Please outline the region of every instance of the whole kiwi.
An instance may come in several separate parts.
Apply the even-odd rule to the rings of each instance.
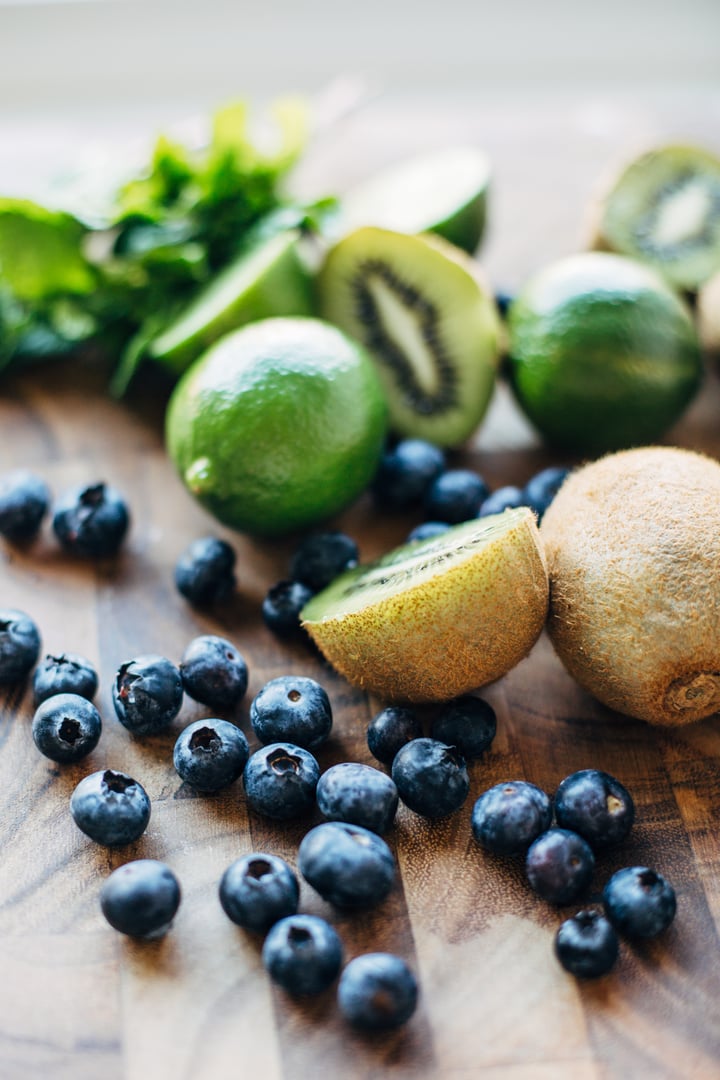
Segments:
[[[580,685],[616,711],[660,725],[674,726],[696,721],[720,710],[720,464],[700,454],[670,447],[648,447],[609,455],[571,474],[544,516],[541,529],[550,574],[550,603],[548,630],[558,656]]]

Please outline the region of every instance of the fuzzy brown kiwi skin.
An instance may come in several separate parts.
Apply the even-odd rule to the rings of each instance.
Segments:
[[[678,726],[696,721],[720,711],[720,464],[700,454],[666,447],[651,447],[610,455],[580,470],[568,479],[544,516],[541,529],[550,573],[549,635],[563,664],[581,686],[615,711],[662,726]]]

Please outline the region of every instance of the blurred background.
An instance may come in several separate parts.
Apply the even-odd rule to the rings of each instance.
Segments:
[[[512,288],[529,270],[527,250],[537,251],[537,265],[578,245],[582,239],[584,206],[603,170],[641,143],[663,138],[698,139],[716,131],[715,149],[720,151],[720,2],[716,0],[606,0],[601,4],[569,0],[504,0],[500,3],[445,0],[440,4],[364,0],[360,3],[223,0],[0,0],[0,192],[38,194],[48,174],[99,142],[131,156],[158,131],[190,124],[223,100],[245,96],[259,102],[295,90],[314,96],[319,130],[296,184],[304,191],[338,190],[384,163],[430,146],[470,140],[485,148],[494,162],[495,187],[485,260],[498,283]],[[545,197],[560,187],[568,193],[566,201]],[[537,243],[529,246],[523,234],[536,232]]]

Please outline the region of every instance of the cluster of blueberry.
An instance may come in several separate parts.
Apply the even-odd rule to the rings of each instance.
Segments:
[[[595,854],[621,842],[628,835],[635,818],[634,804],[629,792],[618,780],[603,771],[587,769],[569,775],[558,787],[554,800],[533,784],[519,780],[498,784],[480,796],[472,811],[472,832],[478,844],[497,855],[525,854],[525,870],[530,887],[543,899],[559,906],[576,902],[590,885],[595,866]],[[601,895],[605,915],[594,909],[582,910],[559,927],[555,943],[555,952],[564,969],[577,976],[596,977],[608,973],[619,956],[618,932],[633,940],[655,937],[670,925],[677,909],[674,888],[657,872],[646,867],[627,867],[613,874]],[[554,806],[556,827],[551,827]]]
[[[392,826],[400,798],[410,810],[430,819],[444,818],[464,805],[470,790],[467,762],[485,753],[496,735],[496,716],[489,703],[468,694],[438,709],[427,737],[412,710],[390,706],[373,717],[367,732],[369,750],[391,773],[349,761],[322,771],[314,754],[332,731],[332,710],[326,691],[311,678],[284,675],[265,684],[250,705],[250,725],[262,746],[251,755],[244,732],[225,719],[201,719],[185,727],[174,744],[173,762],[180,779],[202,792],[218,791],[242,777],[247,804],[255,812],[279,821],[296,819],[317,807],[326,820],[306,833],[298,852],[299,873],[325,900],[343,910],[368,908],[384,900],[396,879],[395,859],[382,836]],[[591,882],[596,852],[625,838],[634,820],[632,797],[617,780],[594,769],[566,777],[553,800],[525,780],[496,785],[476,800],[471,825],[477,843],[495,854],[525,853],[527,880],[538,895],[555,905],[575,902]],[[325,920],[298,912],[299,886],[294,870],[275,854],[253,853],[228,866],[219,886],[220,902],[229,918],[246,929],[267,934],[262,956],[270,977],[291,994],[325,990],[341,972],[343,951],[337,932]],[[217,713],[234,709],[246,693],[249,673],[241,653],[225,638],[205,634],[189,643],[178,667],[163,656],[141,655],[119,666],[111,693],[117,719],[136,737],[166,730],[180,711],[185,693]],[[477,473],[446,469],[443,452],[419,440],[403,440],[385,455],[372,489],[379,505],[397,510],[422,505],[431,519],[410,536],[428,535],[470,518],[528,504],[541,517],[567,472],[551,468],[533,478],[523,490],[504,488],[491,494]],[[556,938],[556,954],[567,971],[587,977],[609,972],[619,953],[617,931],[632,939],[653,936],[667,927],[675,914],[675,891],[658,873],[642,866],[614,873],[603,893],[604,912],[584,910],[562,924]],[[88,660],[70,653],[43,658],[33,673],[33,737],[40,752],[59,763],[80,761],[96,747],[103,723],[93,703],[98,676]],[[415,977],[401,958],[378,952],[355,958],[344,968],[338,986],[339,1009],[349,1021],[368,1030],[404,1024],[414,1011],[418,993]],[[170,868],[154,860],[134,860],[112,873],[101,889],[101,907],[111,926],[143,939],[167,932],[181,901],[181,887]],[[76,825],[92,840],[110,847],[137,841],[148,826],[152,804],[141,783],[122,772],[108,769],[86,776],[74,790],[69,807]],[[307,536],[292,558],[289,577],[272,588],[263,602],[263,619],[280,638],[298,634],[300,610],[312,595],[358,561],[357,545],[340,531]],[[72,492],[56,505],[52,528],[65,547],[84,557],[114,554],[128,529],[129,515],[120,495],[104,483]],[[193,605],[208,606],[226,599],[236,588],[234,551],[225,541],[205,537],[192,543],[175,566],[176,587]],[[14,473],[0,485],[0,534],[16,543],[36,535],[49,505],[49,492],[36,476]],[[21,611],[0,610],[0,684],[21,682],[37,663],[41,639],[36,624]]]
[[[250,723],[262,746],[249,757],[243,735],[232,725],[212,720],[197,721],[182,732],[175,746],[175,766],[183,779],[204,791],[230,784],[240,773],[216,769],[224,739],[222,724],[244,742],[243,784],[248,805],[255,812],[276,820],[295,820],[316,806],[327,820],[306,832],[298,851],[298,872],[325,901],[344,911],[365,909],[384,901],[396,878],[395,860],[382,835],[393,824],[400,796],[412,810],[429,817],[442,817],[460,807],[470,789],[465,763],[457,747],[476,757],[491,744],[496,728],[495,714],[487,703],[472,697],[459,698],[438,712],[429,738],[423,738],[420,723],[412,711],[390,707],[378,714],[369,725],[368,743],[379,760],[392,764],[392,777],[361,763],[344,762],[322,773],[312,751],[323,745],[332,728],[332,710],[325,690],[310,677],[286,676],[271,680],[257,694],[250,706]],[[299,886],[295,871],[280,857],[261,852],[239,858],[224,872],[219,889],[220,903],[230,919],[247,930],[266,933],[262,957],[270,977],[291,994],[317,993],[328,988],[341,971],[343,951],[339,935],[325,919],[298,913]],[[337,992],[340,1011],[354,1025],[371,1031],[402,1025],[414,1012],[418,993],[415,977],[403,959],[384,952],[355,957],[343,970]],[[180,885],[168,867],[152,860],[139,860],[117,869],[102,886],[101,905],[108,921],[121,932],[153,938],[167,932],[180,902]],[[130,842],[142,834],[149,820],[150,802],[141,785],[122,773],[106,770],[84,778],[72,794],[71,809],[76,824],[95,841],[110,845]],[[135,704],[154,716],[150,703],[142,696]],[[159,697],[164,679],[149,688]]]
[[[398,788],[389,776],[368,766],[349,762],[330,767],[322,776],[313,751],[325,742],[332,728],[332,708],[325,690],[314,679],[284,675],[264,685],[250,704],[250,724],[262,746],[252,756],[243,731],[225,719],[201,719],[185,727],[174,744],[173,761],[181,780],[204,792],[217,791],[242,777],[248,805],[256,812],[276,820],[294,820],[317,806],[327,821],[308,831],[298,851],[298,867],[305,880],[328,902],[344,910],[366,908],[384,900],[395,881],[395,859],[381,835],[392,825],[398,805]],[[236,862],[224,873],[219,898],[230,919],[247,929],[269,931],[262,955],[270,976],[292,994],[324,990],[339,974],[343,950],[336,931],[322,919],[297,913],[299,890],[295,873],[278,857],[261,853]],[[152,735],[166,728],[180,712],[184,693],[216,710],[233,709],[247,691],[248,673],[244,659],[229,641],[208,634],[190,642],[178,668],[164,656],[144,655],[119,666],[111,691],[117,719],[136,737]],[[101,718],[91,701],[98,687],[97,673],[85,658],[68,654],[46,657],[35,669],[33,736],[40,751],[61,763],[80,761],[96,746],[101,732]],[[144,938],[158,937],[168,931],[181,900],[180,885],[170,868],[154,860],[134,860],[115,871],[102,886],[101,907],[110,924],[121,932]],[[337,989],[341,1012],[359,1028],[390,1028],[408,1020],[418,999],[415,977],[402,959],[388,954],[368,954],[347,964]],[[120,771],[107,768],[82,778],[71,795],[70,810],[76,824],[91,840],[110,847],[135,842],[148,827],[152,801],[140,782]],[[11,683],[26,678],[38,657],[41,637],[33,620],[20,611],[0,611],[0,682]]]
[[[336,530],[311,534],[300,543],[291,560],[288,577],[272,586],[263,601],[262,616],[266,625],[277,637],[287,640],[301,635],[300,612],[308,601],[342,572],[357,565],[359,554],[355,541],[344,533]],[[205,537],[193,541],[180,557],[175,568],[175,582],[179,591],[193,606],[204,608],[225,601],[236,590],[235,553],[227,542],[213,537]]]
[[[103,482],[74,488],[62,495],[53,506],[52,526],[55,536],[64,549],[81,557],[98,558],[114,555],[118,550],[128,530],[130,519],[126,502],[118,491]],[[3,476],[0,482],[0,534],[13,543],[26,543],[37,535],[50,505],[51,495],[48,487],[43,479],[28,471],[19,470]]]
[[[477,472],[467,469],[448,469],[443,451],[431,443],[418,439],[406,439],[399,442],[384,454],[373,482],[372,491],[375,502],[383,511],[402,512],[421,509],[426,520],[410,532],[408,540],[428,539],[461,522],[500,513],[506,509],[529,506],[540,520],[568,473],[568,468],[548,467],[530,479],[524,488],[505,486],[491,492],[485,481]]]
[[[262,952],[263,963],[273,981],[293,995],[320,993],[328,988],[342,971],[343,945],[335,929],[323,918],[298,912],[300,890],[296,874],[284,859],[268,853],[251,853],[236,860],[223,873],[218,894],[224,912],[237,925],[251,932],[266,934]],[[417,1003],[418,989],[414,975],[402,958],[386,953],[371,953],[356,957],[347,964],[338,983],[337,998],[342,1015],[355,1026],[369,1030],[389,1029],[408,1021]],[[182,898],[179,882],[169,867],[159,861],[146,859],[126,863],[110,875],[101,889],[101,908],[108,922],[120,932],[148,940],[163,936],[170,928]],[[300,869],[311,860],[305,851]]]

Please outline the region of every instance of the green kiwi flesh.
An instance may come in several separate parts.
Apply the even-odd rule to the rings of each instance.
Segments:
[[[346,232],[368,224],[410,234],[434,232],[469,253],[474,252],[481,242],[485,227],[487,195],[490,177],[489,162],[482,152],[472,146],[459,146],[416,157],[385,169],[346,193],[341,202],[341,225]]]
[[[720,158],[700,148],[680,145],[671,145],[649,151],[632,161],[615,180],[600,203],[596,228],[595,246],[619,252],[651,264],[678,288],[694,291],[720,267]]]
[[[526,507],[458,525],[434,539],[407,544],[373,563],[348,571],[306,604],[302,614],[303,625],[330,662],[353,683],[387,700],[424,702],[446,700],[501,677],[529,652],[543,628],[548,602],[548,577],[534,514]]]
[[[259,241],[243,252],[201,291],[188,307],[149,346],[149,356],[178,374],[185,370],[196,358],[223,335],[247,323],[272,316],[312,315],[312,295],[311,280],[298,251],[300,236],[299,230],[287,230]]]
[[[442,446],[460,445],[476,429],[488,406],[494,385],[498,356],[499,324],[493,300],[478,276],[473,262],[463,253],[438,237],[408,235],[367,226],[348,235],[330,251],[317,281],[321,314],[364,345],[375,363],[388,400],[391,427],[402,436],[423,438]]]

